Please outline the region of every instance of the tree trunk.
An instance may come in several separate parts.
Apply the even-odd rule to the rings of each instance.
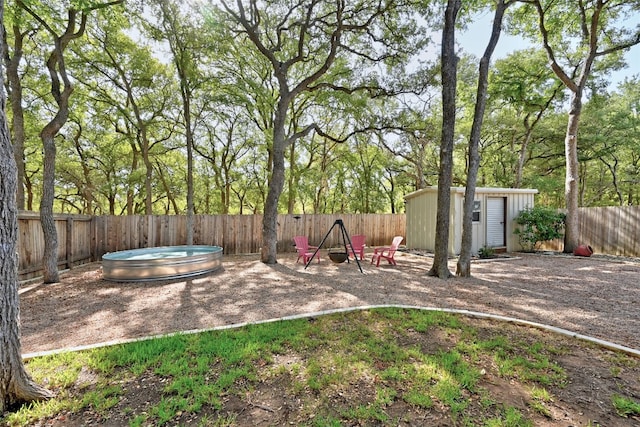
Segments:
[[[53,217],[53,204],[55,193],[55,171],[56,149],[54,138],[67,121],[69,114],[69,100],[73,91],[73,87],[66,72],[64,57],[64,50],[70,41],[79,37],[83,34],[86,21],[84,14],[80,30],[74,32],[78,11],[73,9],[69,11],[67,27],[65,33],[61,36],[47,28],[54,41],[54,47],[47,58],[46,65],[50,77],[51,85],[50,92],[58,108],[54,118],[45,125],[40,134],[44,150],[43,181],[43,193],[40,208],[40,215],[44,238],[43,271],[43,283],[54,283],[59,281],[59,276],[57,268],[58,245],[57,234]],[[23,1],[18,1],[19,6],[39,21],[42,19],[25,5]]]
[[[514,188],[521,188],[525,162],[526,162],[527,158],[528,148],[533,134],[533,130],[528,121],[528,115],[524,122],[525,132],[525,136],[519,151],[518,159],[516,169],[514,184]]]
[[[0,91],[0,159],[0,317],[0,415],[15,404],[51,398],[53,394],[35,384],[26,371],[22,359],[21,352],[19,319],[18,268],[17,248],[18,232],[16,197],[17,179],[17,168],[7,126],[5,111],[5,98],[4,91]],[[4,2],[0,2],[0,21],[4,20]],[[0,25],[0,38],[4,38],[3,29]],[[3,80],[3,73],[0,67],[0,80]],[[0,50],[0,57],[4,57],[4,52]]]
[[[487,96],[489,68],[491,58],[501,32],[503,16],[508,5],[502,0],[497,0],[491,36],[487,47],[480,61],[478,83],[474,116],[469,143],[469,164],[468,168],[463,211],[463,227],[461,249],[457,264],[456,275],[463,277],[471,277],[471,265],[473,226],[473,209],[478,171],[480,164],[479,146]]]
[[[153,174],[153,165],[150,158],[150,145],[146,130],[146,124],[139,122],[140,135],[140,139],[142,159],[145,166],[145,179],[144,183],[145,193],[145,215],[153,215],[153,188],[152,184]]]
[[[24,36],[18,25],[14,23],[13,28],[14,48],[12,57],[8,56],[9,50],[6,41],[6,36],[2,42],[5,54],[5,61],[7,73],[8,92],[11,106],[12,114],[13,151],[17,169],[16,203],[19,210],[25,209],[25,194],[24,190],[25,174],[24,149],[25,134],[24,125],[24,112],[22,104],[22,85],[19,73],[19,67],[23,52],[22,48]]]
[[[564,248],[564,253],[571,253],[579,244],[578,240],[579,236],[578,218],[579,196],[579,168],[577,142],[578,140],[577,134],[582,107],[582,91],[572,92],[571,105],[565,139],[566,174],[565,187],[565,200],[567,212],[565,225]]]
[[[135,213],[134,207],[135,201],[135,193],[134,189],[135,185],[134,178],[134,171],[136,171],[138,167],[139,153],[136,145],[131,138],[128,138],[132,152],[131,159],[131,163],[129,175],[127,181],[126,204],[126,215],[134,215]]]
[[[283,190],[285,177],[284,152],[284,142],[277,142],[274,137],[273,164],[271,178],[269,182],[269,188],[265,204],[263,223],[263,239],[261,251],[261,262],[268,264],[277,264],[277,233],[278,201]]]
[[[297,173],[296,160],[296,144],[292,143],[289,148],[289,169],[288,190],[287,213],[292,214],[294,213],[296,197],[296,183],[298,179]]]
[[[84,179],[84,187],[79,190],[84,200],[84,206],[82,214],[93,215],[94,211],[93,207],[94,203],[94,194],[96,190],[92,182],[91,173],[93,168],[90,168],[81,144],[82,130],[82,126],[80,126],[73,138],[75,149],[81,161],[82,174]]]
[[[44,240],[43,267],[43,279],[44,283],[56,283],[60,280],[57,266],[58,256],[58,241],[57,232],[53,215],[53,205],[55,194],[55,169],[56,149],[54,137],[57,132],[51,124],[46,126],[41,133],[41,139],[44,147],[43,182],[42,198],[40,205],[40,217]]]
[[[190,105],[191,101],[191,92],[188,87],[188,82],[185,77],[181,83],[183,100],[183,104],[186,135],[187,153],[187,201],[186,224],[186,245],[193,245],[194,239],[194,209],[193,166],[193,152],[194,140],[191,119]]]
[[[441,50],[442,64],[443,122],[441,140],[440,163],[438,181],[438,201],[436,225],[435,251],[433,264],[428,274],[444,279],[452,276],[448,266],[450,211],[450,189],[452,181],[453,153],[455,130],[457,67],[458,58],[455,53],[455,23],[458,12],[461,6],[461,0],[448,0],[446,8]]]
[[[278,202],[284,187],[285,177],[285,151],[286,147],[285,130],[285,121],[287,113],[289,101],[281,95],[281,99],[278,105],[274,122],[272,158],[272,167],[264,211],[262,236],[261,261],[266,264],[277,264],[277,232]]]
[[[71,86],[66,86],[63,92],[53,90],[58,106],[58,111],[55,116],[43,129],[40,134],[44,150],[43,173],[43,192],[40,207],[40,214],[41,224],[44,236],[43,273],[43,283],[56,283],[60,280],[57,266],[58,256],[58,243],[57,232],[53,215],[53,204],[55,196],[55,170],[56,152],[55,137],[67,120],[69,114],[68,101],[73,90]],[[47,64],[50,67],[51,57]],[[50,68],[53,77],[54,71]]]

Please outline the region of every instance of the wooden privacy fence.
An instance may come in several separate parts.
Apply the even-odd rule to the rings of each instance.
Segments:
[[[55,221],[58,238],[58,264],[60,268],[70,268],[76,265],[100,260],[104,253],[129,249],[160,246],[186,245],[186,216],[111,216],[55,215]],[[307,235],[311,244],[318,245],[338,218],[342,220],[349,235],[366,234],[368,246],[388,245],[396,234],[406,237],[406,216],[402,214],[344,214],[340,215],[278,215],[278,252],[294,252],[293,240],[294,235]],[[579,244],[589,244],[597,253],[640,258],[640,206],[623,207],[583,208],[579,209]],[[194,244],[222,246],[225,254],[259,253],[262,243],[262,215],[196,215],[194,219]],[[21,280],[41,275],[41,269],[44,243],[39,214],[22,212],[18,216],[19,232],[18,250],[19,258],[19,274]],[[323,247],[328,248],[342,242],[338,227],[334,227]],[[562,241],[545,242],[544,249],[562,250]]]
[[[594,253],[630,257],[640,257],[640,206],[626,206],[622,207],[579,208],[578,220],[579,224],[579,236],[578,243],[592,246]],[[563,240],[559,239],[544,243],[543,249],[563,251]]]
[[[65,216],[58,215],[54,216],[58,242],[58,269],[65,269],[93,261],[92,249],[94,244],[92,235],[94,217],[83,215],[69,215]],[[44,250],[44,238],[39,213],[27,212],[21,212],[18,217],[18,239],[19,277],[22,280],[42,275],[42,261]]]
[[[180,245],[186,244],[186,216],[144,215],[120,216],[55,215],[55,221],[58,237],[58,264],[60,268],[70,268],[76,265],[100,260],[105,253],[138,248]],[[368,246],[388,245],[396,234],[404,236],[406,218],[404,214],[283,215],[278,215],[278,252],[294,252],[293,237],[297,235],[307,235],[311,244],[319,244],[338,218],[342,220],[349,235],[366,234]],[[194,220],[194,244],[222,246],[225,255],[236,254],[259,253],[262,243],[262,215],[195,215]],[[24,280],[41,275],[44,243],[39,214],[30,212],[19,214],[19,239],[18,243],[20,280]],[[335,226],[322,247],[329,248],[341,242],[340,228]]]
[[[308,215],[282,215],[278,216],[277,252],[294,252],[293,237],[297,235],[307,235],[311,244],[318,245],[338,218],[342,220],[349,235],[366,234],[368,245],[388,245],[396,234],[404,236],[406,218],[404,214],[364,214]],[[101,216],[94,218],[94,229],[96,245],[95,259],[99,259],[105,253],[135,248],[178,245],[186,245],[186,216]],[[258,253],[262,245],[262,215],[196,215],[194,219],[194,236],[193,243],[197,245],[212,245],[221,246],[226,254],[235,254]],[[335,227],[323,246],[328,247],[338,244],[340,237],[339,228]]]

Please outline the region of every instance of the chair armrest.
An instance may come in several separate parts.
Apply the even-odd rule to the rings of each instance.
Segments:
[[[375,248],[374,249],[374,254],[382,253],[386,251],[392,249],[389,247],[377,247]]]

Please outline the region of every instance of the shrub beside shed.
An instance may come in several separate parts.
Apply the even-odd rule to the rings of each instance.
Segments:
[[[521,250],[517,236],[513,234],[516,225],[515,219],[521,210],[534,207],[534,197],[538,190],[532,189],[515,189],[478,187],[475,192],[474,203],[472,252],[477,254],[479,249],[486,246],[501,251],[513,251]],[[413,249],[419,249],[431,251],[435,249],[436,220],[437,212],[437,187],[433,186],[405,195],[406,213],[406,247]],[[451,187],[449,249],[450,254],[454,256],[460,254],[462,238],[463,207],[465,187]]]

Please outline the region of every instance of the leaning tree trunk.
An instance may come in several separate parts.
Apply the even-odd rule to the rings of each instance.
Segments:
[[[43,283],[55,283],[59,281],[59,275],[57,266],[58,256],[58,240],[53,213],[53,205],[55,194],[55,168],[56,152],[55,137],[66,122],[69,114],[68,101],[73,90],[71,86],[67,86],[62,92],[54,91],[57,95],[56,99],[59,107],[57,114],[43,129],[40,134],[44,149],[43,180],[43,192],[40,207],[40,217],[44,240],[43,269]]]
[[[482,126],[486,105],[488,85],[489,66],[491,57],[499,39],[502,27],[502,22],[505,11],[509,4],[499,0],[496,5],[491,37],[483,56],[480,61],[476,101],[474,116],[469,143],[469,165],[467,175],[463,213],[463,227],[461,249],[457,264],[456,275],[463,277],[471,277],[471,261],[473,237],[473,223],[472,219],[477,177],[480,164],[479,146]]]
[[[16,198],[17,180],[17,168],[7,126],[5,111],[5,98],[4,91],[0,91],[0,248],[0,415],[13,405],[18,403],[51,398],[53,393],[36,385],[27,373],[22,360],[21,351],[19,321],[19,303],[17,273],[18,269],[17,247],[18,231]],[[4,14],[4,2],[0,2],[0,22]],[[0,25],[0,37],[3,37],[3,29]],[[3,80],[3,73],[0,67],[0,80]],[[1,50],[0,57],[4,56]]]

